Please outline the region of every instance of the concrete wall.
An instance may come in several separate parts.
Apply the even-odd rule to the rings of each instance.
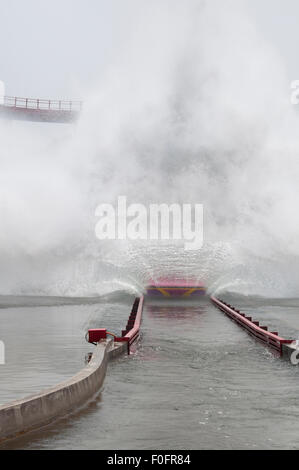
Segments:
[[[72,378],[65,382],[44,391],[37,395],[31,396],[21,400],[0,407],[0,440],[15,437],[33,429],[36,429],[49,423],[60,417],[75,411],[96,395],[100,390],[106,374],[107,366],[109,360],[127,352],[127,344],[114,345],[112,339],[99,343],[95,350],[91,361],[86,367]]]

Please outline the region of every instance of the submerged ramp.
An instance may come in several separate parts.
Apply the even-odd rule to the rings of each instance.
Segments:
[[[66,444],[70,449],[114,449],[117,441],[119,448],[158,448],[171,449],[183,446],[189,449],[217,447],[223,449],[248,447],[282,445],[280,413],[273,413],[273,408],[286,414],[286,425],[293,434],[283,437],[286,445],[293,438],[297,440],[299,429],[293,421],[293,398],[299,391],[298,377],[291,368],[280,364],[239,328],[218,312],[214,305],[233,315],[240,316],[255,329],[267,330],[247,315],[218,300],[213,306],[208,297],[200,302],[146,301],[142,326],[143,334],[142,346],[132,360],[115,361],[112,365],[112,372],[107,376],[103,393],[88,406],[83,406],[99,392],[110,355],[128,352],[128,346],[133,347],[139,336],[143,299],[136,299],[126,327],[120,336],[113,336],[114,341],[107,339],[111,333],[104,329],[91,331],[101,335],[105,333],[106,339],[91,337],[97,345],[91,363],[72,379],[39,395],[15,402],[0,409],[1,434],[7,437],[6,426],[13,421],[20,437],[16,442],[9,441],[0,447],[32,448],[32,441],[36,449],[64,448]],[[80,407],[85,408],[69,420],[56,420],[61,416],[78,411]],[[270,335],[274,334],[276,341],[290,341],[268,331]],[[33,434],[21,436],[30,429],[39,431]],[[43,425],[53,422],[52,426],[41,429]],[[282,349],[293,346],[283,342]],[[263,421],[259,420],[261,409],[264,413]],[[95,363],[99,363],[99,371],[94,370]],[[96,390],[91,397],[90,390]]]
[[[115,449],[115,445],[120,449],[223,449],[240,448],[245,449],[298,446],[299,421],[294,418],[294,405],[299,392],[299,381],[294,369],[276,360],[271,355],[240,328],[218,311],[207,297],[206,301],[175,304],[171,302],[146,301],[143,314],[141,347],[132,359],[112,362],[106,377],[104,389],[98,399],[68,421],[59,421],[49,428],[35,434],[34,442],[30,435],[16,443],[15,447],[42,449]]]

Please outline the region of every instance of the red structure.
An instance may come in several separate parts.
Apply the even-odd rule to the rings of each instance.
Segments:
[[[107,330],[105,329],[90,329],[87,334],[87,338],[86,338],[89,343],[96,344],[102,340],[107,338]]]
[[[181,298],[183,299],[195,297],[202,296],[206,294],[206,289],[203,283],[198,281],[190,280],[180,280],[164,279],[160,279],[156,281],[151,281],[147,289],[147,295],[151,297],[170,298]]]
[[[127,343],[128,349],[128,354],[130,354],[131,348],[134,343],[139,339],[142,316],[144,301],[143,295],[141,298],[136,298],[132,308],[130,316],[127,323],[126,329],[122,331],[122,336],[120,337],[110,333],[105,329],[89,330],[87,336],[88,342],[92,343],[96,343],[102,340],[107,338],[107,335],[113,336],[115,342],[123,342]]]
[[[211,297],[212,302],[222,311],[228,316],[242,327],[242,328],[246,329],[249,334],[254,337],[265,345],[278,352],[282,357],[283,353],[283,344],[287,345],[293,343],[294,340],[287,340],[279,336],[277,332],[269,332],[267,326],[260,326],[260,322],[252,320],[252,317],[247,316],[232,306],[214,297]]]
[[[69,123],[77,120],[82,110],[83,103],[79,101],[50,100],[26,98],[12,97],[6,96],[1,98],[0,105],[0,117],[8,119],[33,121],[36,122],[61,123]]]

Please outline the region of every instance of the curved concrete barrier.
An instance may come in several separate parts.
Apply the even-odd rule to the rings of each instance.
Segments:
[[[100,392],[105,376],[109,359],[114,358],[127,352],[127,344],[113,344],[113,340],[105,340],[98,344],[90,362],[87,366],[72,378],[54,387],[48,389],[40,393],[12,403],[0,407],[0,440],[16,437],[31,430],[36,429],[50,423],[56,419],[75,411]]]

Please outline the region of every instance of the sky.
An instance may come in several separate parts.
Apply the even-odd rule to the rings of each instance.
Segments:
[[[28,0],[0,0],[1,23],[0,38],[2,46],[0,50],[1,78],[6,84],[6,94],[12,96],[71,99],[84,99],[85,92],[113,62],[116,55],[121,53],[121,46],[138,26],[138,16],[132,20],[132,10],[135,0]],[[289,81],[299,79],[299,60],[297,60],[297,45],[299,41],[299,31],[297,20],[299,13],[299,0],[240,0],[248,10],[257,28],[263,35],[277,50],[284,60]],[[142,0],[138,2],[142,16],[142,3],[149,5],[147,1]]]

